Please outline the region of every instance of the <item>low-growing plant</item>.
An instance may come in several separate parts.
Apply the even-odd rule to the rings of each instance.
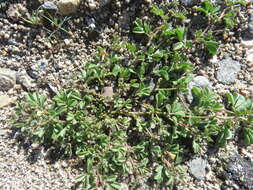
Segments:
[[[188,83],[193,79],[193,66],[184,51],[196,45],[196,41],[189,38],[188,29],[182,22],[174,22],[175,16],[170,17],[171,13],[166,13],[157,7],[152,7],[152,13],[159,17],[160,21],[136,19],[133,32],[143,40],[137,42],[124,41],[120,38],[109,47],[99,49],[98,55],[84,65],[84,69],[81,75],[67,88],[59,93],[51,99],[37,93],[27,95],[26,101],[18,104],[16,108],[16,117],[14,121],[15,126],[20,128],[34,140],[64,150],[66,155],[77,155],[84,163],[84,171],[77,179],[83,183],[84,189],[93,189],[101,187],[105,189],[119,189],[123,181],[129,181],[129,188],[134,189],[141,185],[142,181],[151,185],[160,187],[167,186],[173,187],[178,181],[182,181],[184,173],[186,169],[183,163],[189,153],[199,153],[203,151],[202,144],[209,143],[222,147],[240,131],[245,145],[253,144],[252,113],[252,101],[238,94],[225,94],[226,106],[220,101],[218,95],[208,89],[192,88],[193,102],[187,102],[185,96],[188,92]],[[199,35],[211,55],[217,53],[217,45],[205,36]],[[113,94],[108,97],[102,92],[107,87],[113,88]]]

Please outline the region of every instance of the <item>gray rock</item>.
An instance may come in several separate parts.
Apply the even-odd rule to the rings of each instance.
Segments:
[[[197,157],[199,158],[196,158],[190,161],[189,166],[189,171],[195,178],[199,180],[203,180],[205,178],[206,174],[207,160],[200,158],[202,157]]]
[[[15,85],[16,81],[16,72],[12,70],[8,69],[0,68],[0,91],[7,91],[13,87]]]
[[[191,91],[193,87],[201,88],[202,89],[207,88],[211,89],[212,87],[212,86],[210,82],[206,77],[202,76],[198,76],[194,77],[192,81],[189,83],[188,87],[189,91],[187,95],[187,99],[190,104],[193,100],[193,96]]]
[[[25,70],[23,70],[17,73],[17,83],[21,84],[24,87],[28,90],[29,90],[37,85],[35,84],[33,79],[27,74]]]
[[[219,68],[216,74],[216,77],[218,81],[224,84],[228,84],[227,85],[234,83],[236,81],[238,72],[241,70],[241,64],[237,61],[235,61],[230,58],[228,58],[221,60],[219,63]]]
[[[58,10],[58,8],[56,4],[50,1],[47,1],[45,2],[40,6],[44,9],[49,10]]]
[[[240,189],[253,189],[253,162],[250,161],[245,159],[240,155],[239,154],[235,154],[229,158],[228,164],[225,167],[226,172],[224,175],[227,179],[233,181],[236,185],[240,187]]]

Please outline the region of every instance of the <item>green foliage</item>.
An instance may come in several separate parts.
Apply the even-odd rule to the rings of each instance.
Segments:
[[[223,109],[224,105],[218,100],[218,96],[209,89],[192,88],[193,100],[190,104],[185,101],[184,94],[188,92],[187,87],[192,78],[193,68],[185,53],[188,49],[202,44],[212,56],[217,53],[218,45],[212,32],[199,30],[195,36],[190,36],[186,22],[187,14],[172,10],[168,11],[153,6],[150,11],[159,18],[159,22],[155,19],[146,20],[136,19],[133,31],[137,36],[146,37],[139,43],[124,41],[119,38],[109,47],[99,49],[98,54],[93,60],[85,64],[83,72],[76,81],[51,99],[37,93],[27,95],[26,101],[18,104],[14,124],[36,141],[53,146],[64,151],[66,155],[77,155],[84,163],[84,172],[78,177],[78,181],[83,182],[83,189],[93,189],[99,187],[106,189],[119,189],[123,179],[131,175],[136,176],[128,182],[131,189],[138,187],[138,176],[142,177],[146,182],[151,181],[160,186],[174,186],[181,178],[186,169],[183,165],[184,158],[190,152],[198,153],[202,151],[202,144],[208,142],[223,148],[236,133],[237,129],[242,132],[244,144],[248,145],[253,143],[252,115],[252,102],[243,96],[236,94],[226,94],[227,109]],[[210,22],[215,22],[221,11],[220,7],[216,7],[208,1],[205,1],[201,9],[196,9],[210,18]],[[114,93],[112,98],[104,97],[102,92],[104,87],[113,86]]]

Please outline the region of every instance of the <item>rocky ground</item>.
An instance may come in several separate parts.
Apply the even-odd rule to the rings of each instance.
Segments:
[[[122,1],[114,0],[89,0],[80,2],[76,0],[63,1],[25,0],[0,0],[0,188],[13,190],[32,189],[78,189],[74,179],[81,171],[68,160],[63,158],[55,160],[51,158],[55,153],[31,143],[19,133],[12,130],[9,121],[14,104],[29,92],[38,91],[51,95],[62,89],[73,76],[81,71],[83,63],[95,54],[98,47],[104,47],[109,45],[115,35],[127,36],[132,23],[137,16],[144,15],[149,3],[154,2],[150,0],[137,1],[129,0]],[[242,12],[240,31],[230,33],[226,41],[222,43],[219,54],[206,62],[202,61],[198,56],[192,58],[196,66],[196,76],[189,86],[206,87],[211,88],[220,94],[230,91],[235,91],[252,98],[253,94],[253,21],[252,5],[248,5],[246,12]],[[226,149],[218,150],[211,148],[207,150],[205,155],[194,158],[187,163],[189,169],[184,181],[177,189],[209,189],[227,189],[253,189],[253,147],[239,147],[233,140]],[[24,19],[40,6],[40,10],[56,11],[63,22],[68,27],[68,31],[63,31],[59,25],[45,26],[27,24]],[[191,6],[192,0],[183,0],[184,6]],[[159,3],[163,1],[153,1]]]

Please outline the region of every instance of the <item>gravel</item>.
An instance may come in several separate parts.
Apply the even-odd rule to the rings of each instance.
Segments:
[[[72,16],[67,22],[69,33],[52,29],[49,33],[55,33],[50,38],[42,27],[31,27],[20,18],[26,18],[40,5],[44,4],[44,9],[56,9],[55,5],[59,6],[56,1],[19,1],[13,0],[9,2],[0,2],[0,125],[0,189],[22,190],[33,189],[75,189],[75,179],[82,171],[72,165],[72,161],[61,159],[53,161],[47,157],[49,151],[42,147],[38,147],[19,135],[14,133],[8,122],[13,108],[12,104],[20,100],[30,91],[36,91],[48,95],[56,93],[65,87],[71,78],[82,71],[83,64],[95,55],[97,47],[105,47],[110,45],[114,35],[129,36],[129,29],[137,15],[144,17],[148,4],[156,1],[145,0],[141,1],[97,0],[77,1],[67,1],[74,3],[74,8],[65,15]],[[210,88],[221,95],[229,91],[235,91],[253,98],[253,60],[252,56],[253,50],[253,39],[244,39],[242,35],[245,30],[252,32],[252,20],[250,14],[253,6],[249,6],[247,12],[241,12],[241,27],[228,34],[227,39],[221,42],[220,53],[211,59],[205,59],[203,55],[189,56],[196,68],[195,73],[197,77],[192,82],[192,86],[201,86]],[[189,170],[178,189],[200,190],[205,189],[219,190],[225,187],[234,188],[242,186],[246,189],[253,188],[248,184],[252,184],[251,178],[245,183],[239,182],[233,178],[221,178],[220,173],[227,171],[222,158],[232,149],[245,160],[249,160],[246,165],[251,168],[253,159],[253,147],[239,147],[232,141],[227,149],[215,150],[209,149],[201,153],[200,158],[185,162]],[[102,93],[109,97],[113,96],[113,87],[109,86]],[[189,7],[194,4],[195,0],[180,0]],[[242,175],[231,170],[234,176]],[[145,189],[150,189],[144,184]],[[124,188],[128,189],[126,183]],[[219,171],[220,167],[223,171]]]
[[[74,188],[76,184],[75,179],[80,173],[80,172],[68,163],[67,166],[64,160],[60,160],[52,162],[46,156],[48,152],[42,148],[36,149],[32,149],[31,144],[20,137],[19,138],[11,138],[13,132],[6,120],[9,116],[8,109],[0,109],[0,116],[1,114],[0,121],[1,124],[0,129],[0,189],[23,190],[36,190],[42,189],[48,190],[69,189]]]

